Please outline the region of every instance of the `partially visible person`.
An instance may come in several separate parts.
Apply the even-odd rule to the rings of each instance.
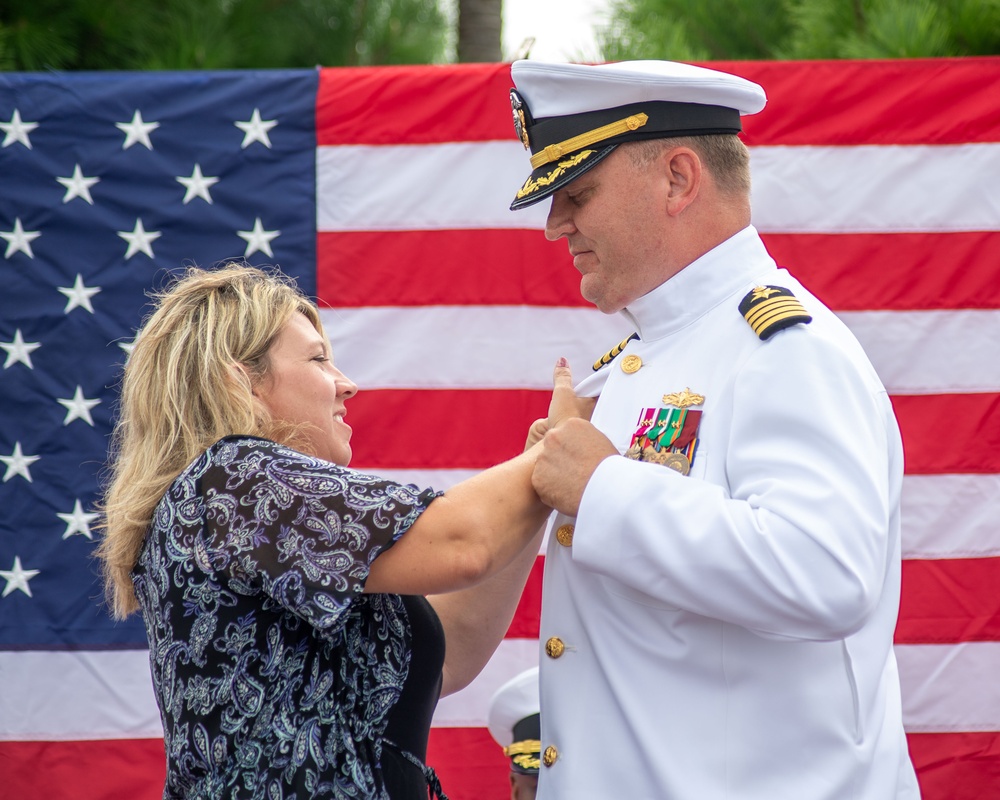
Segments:
[[[534,667],[519,674],[501,686],[491,698],[487,718],[487,724],[490,734],[510,760],[510,800],[534,800],[536,795],[541,752],[538,679],[538,668]]]
[[[336,798],[411,800],[444,795],[434,772],[424,764],[431,717],[439,696],[461,690],[480,671],[505,633],[539,546],[546,509],[529,481],[541,444],[442,493],[350,470],[352,430],[344,418],[357,386],[337,369],[315,306],[279,273],[231,263],[213,271],[192,268],[158,297],[125,368],[104,507],[104,537],[99,548],[110,606],[118,619],[141,610],[148,637],[154,688],[163,724],[167,764],[164,798],[249,798],[253,800]],[[550,416],[575,407],[566,367],[560,367]]]
[[[901,580],[900,504],[904,454],[891,401],[859,343],[838,317],[770,257],[751,220],[749,151],[739,138],[742,116],[764,108],[764,89],[737,76],[672,62],[627,62],[595,66],[517,61],[512,66],[515,126],[530,155],[532,171],[512,203],[516,209],[549,199],[545,236],[565,240],[580,278],[581,295],[604,313],[621,313],[637,332],[598,361],[578,391],[600,396],[591,420],[569,419],[549,429],[532,477],[541,497],[554,507],[543,581],[540,682],[542,749],[539,796],[547,800],[618,797],[644,800],[911,800],[920,796],[902,722],[899,675],[893,649]]]

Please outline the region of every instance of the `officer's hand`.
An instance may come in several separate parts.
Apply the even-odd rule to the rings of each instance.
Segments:
[[[538,443],[551,428],[568,418],[579,418],[589,420],[596,402],[596,398],[577,397],[573,389],[573,380],[570,366],[565,358],[560,358],[555,365],[553,376],[553,390],[547,418],[535,420],[530,427],[525,446],[526,450]]]
[[[586,486],[597,467],[605,458],[619,453],[610,440],[587,420],[571,417],[552,428],[547,432],[532,474],[532,483],[541,500],[551,507],[570,516],[576,516]]]

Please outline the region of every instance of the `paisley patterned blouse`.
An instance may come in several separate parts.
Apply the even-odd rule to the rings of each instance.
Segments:
[[[387,798],[379,769],[385,723],[402,690],[410,661],[410,628],[400,596],[361,593],[373,559],[402,536],[437,494],[340,467],[263,439],[232,436],[213,445],[178,476],[159,503],[133,575],[149,640],[152,677],[164,728],[168,772],[163,798],[241,798],[267,800]]]

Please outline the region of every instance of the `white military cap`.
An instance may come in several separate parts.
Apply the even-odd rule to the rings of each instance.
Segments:
[[[488,728],[495,741],[504,749],[504,753],[511,759],[511,770],[522,774],[537,775],[540,764],[540,732],[538,671],[536,667],[519,674],[499,688],[491,699],[487,717]]]
[[[595,65],[568,64],[521,60],[513,62],[511,71],[515,87],[510,93],[515,129],[519,139],[531,153],[532,172],[510,205],[513,210],[531,205],[547,197],[599,163],[623,142],[667,137],[739,132],[742,128],[740,117],[762,111],[767,99],[761,86],[735,75],[678,62],[660,61],[632,61]]]

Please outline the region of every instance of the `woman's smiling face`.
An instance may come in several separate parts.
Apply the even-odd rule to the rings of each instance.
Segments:
[[[284,326],[268,352],[269,369],[263,381],[253,391],[275,419],[305,427],[301,434],[311,443],[313,455],[346,467],[352,456],[350,441],[352,430],[344,420],[347,400],[357,394],[357,386],[334,366],[328,341],[302,313],[296,313]]]

